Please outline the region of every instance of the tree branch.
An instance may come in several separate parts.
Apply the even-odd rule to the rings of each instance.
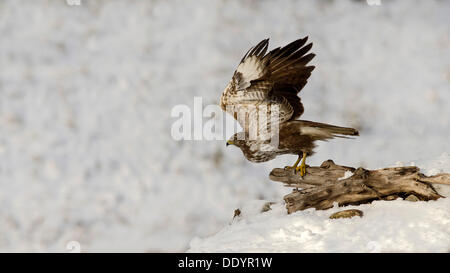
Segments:
[[[324,209],[332,208],[335,201],[341,206],[356,204],[368,203],[374,200],[392,200],[398,197],[406,197],[412,194],[421,200],[435,200],[442,197],[433,187],[431,183],[436,183],[450,185],[450,174],[440,174],[428,177],[419,172],[419,168],[413,166],[409,167],[399,167],[387,168],[376,170],[368,170],[361,168],[356,169],[351,167],[336,165],[332,160],[328,160],[322,163],[320,167],[307,167],[306,174],[303,178],[297,173],[290,169],[288,170],[277,168],[272,170],[269,176],[272,181],[284,183],[288,187],[302,188],[301,190],[297,190],[285,196],[286,206],[289,213],[309,208]],[[348,170],[354,174],[347,178],[343,179],[344,175]]]

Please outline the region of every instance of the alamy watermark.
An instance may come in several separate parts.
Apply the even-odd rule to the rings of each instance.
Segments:
[[[70,253],[80,253],[81,251],[81,244],[77,241],[71,241],[66,244],[66,248],[69,252]]]
[[[368,252],[373,253],[380,253],[381,251],[381,244],[379,242],[375,241],[371,241],[367,243],[366,248]]]
[[[367,4],[370,6],[380,6],[381,4],[381,0],[366,0]]]
[[[80,6],[81,4],[81,0],[66,0],[66,3],[71,6]]]
[[[236,123],[231,124],[226,121],[226,113],[232,115],[239,123],[245,133],[237,134],[236,137],[241,140],[253,140],[270,142],[271,145],[278,146],[279,136],[279,127],[280,113],[278,104],[266,104],[254,105],[250,103],[247,105],[229,106],[223,111],[219,105],[212,104],[204,106],[202,97],[194,97],[194,103],[192,108],[184,104],[180,104],[173,107],[171,111],[171,116],[177,119],[172,123],[171,130],[171,135],[174,140],[225,140],[226,136],[236,131],[237,127]]]

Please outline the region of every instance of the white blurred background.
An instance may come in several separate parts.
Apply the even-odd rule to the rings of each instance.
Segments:
[[[217,103],[237,64],[247,50],[264,38],[271,37],[271,48],[281,46],[295,39],[306,36],[312,41],[316,68],[301,95],[305,108],[304,119],[360,128],[361,136],[356,140],[336,140],[320,144],[315,155],[306,163],[316,165],[329,158],[340,164],[376,168],[394,165],[397,161],[412,162],[450,152],[450,34],[450,1],[382,1],[380,6],[369,6],[366,1],[335,0],[313,1],[221,1],[217,0],[177,1],[105,1],[82,0],[80,6],[68,5],[65,0],[31,1],[1,0],[0,8],[0,251],[66,251],[67,242],[78,241],[83,251],[185,251],[194,236],[203,237],[213,234],[229,223],[235,209],[247,201],[258,199],[279,201],[288,190],[268,180],[268,174],[272,168],[292,164],[296,156],[284,156],[267,163],[255,164],[247,162],[236,147],[225,148],[225,141],[174,141],[170,135],[172,123],[171,110],[178,103],[193,107],[194,96],[202,97],[204,105]]]

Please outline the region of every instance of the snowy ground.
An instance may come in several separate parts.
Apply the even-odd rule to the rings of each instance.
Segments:
[[[272,206],[272,210],[261,214],[261,209],[265,202],[260,200],[246,203],[242,208],[240,216],[233,219],[226,227],[216,234],[203,240],[198,238],[192,240],[189,252],[450,252],[450,198],[442,198],[435,201],[425,202],[408,202],[400,198],[393,201],[376,201],[370,204],[346,207],[345,209],[354,208],[363,211],[364,216],[347,219],[328,219],[333,212],[344,210],[336,206],[330,210],[320,211],[310,209],[287,215],[285,205],[281,203]],[[450,172],[450,155],[442,154],[439,158],[424,163],[428,168],[423,167],[423,172],[430,175],[436,171],[443,172]],[[450,186],[442,185],[437,185],[436,189],[443,195],[450,196]]]
[[[450,241],[449,237],[450,227],[449,212],[450,202],[447,197],[445,200],[425,203],[417,202],[409,202],[402,200],[388,201],[376,201],[369,205],[362,205],[355,208],[363,211],[364,216],[347,219],[330,220],[329,215],[343,208],[335,208],[325,211],[317,211],[310,209],[289,215],[286,214],[285,206],[281,204],[272,207],[271,211],[261,214],[253,214],[245,216],[226,227],[212,237],[202,240],[197,238],[192,240],[190,252],[450,252]],[[256,210],[255,205],[251,207],[251,212]],[[243,210],[242,215],[247,212]],[[257,208],[261,208],[262,204]]]
[[[193,105],[194,96],[202,97],[205,105],[217,102],[237,63],[249,47],[264,38],[271,37],[271,47],[279,46],[307,34],[314,43],[316,69],[301,95],[306,108],[302,119],[359,127],[361,135],[358,140],[337,140],[321,144],[307,164],[316,165],[329,158],[340,164],[375,168],[413,161],[419,166],[446,169],[448,165],[436,165],[443,152],[450,152],[450,70],[450,40],[450,1],[382,1],[382,6],[368,6],[365,1],[222,1],[217,0],[179,1],[82,1],[79,7],[55,0],[26,1],[4,0],[0,2],[0,210],[0,251],[66,251],[67,242],[78,241],[82,251],[185,251],[231,250],[324,251],[363,251],[369,241],[381,241],[383,250],[406,251],[410,250],[445,251],[449,249],[448,204],[446,199],[424,205],[394,201],[397,208],[388,215],[382,202],[364,206],[365,218],[329,222],[326,217],[333,211],[320,212],[308,211],[286,216],[280,204],[264,215],[250,215],[242,221],[227,227],[235,208],[249,206],[258,200],[280,200],[288,190],[267,179],[271,168],[290,164],[296,159],[287,155],[267,163],[253,164],[246,161],[238,149],[225,148],[224,141],[175,141],[171,136],[171,107],[180,104]],[[269,242],[257,241],[269,235],[283,240],[295,237],[294,227],[301,231],[300,245],[287,244],[285,249],[267,246]],[[263,235],[233,247],[213,245],[221,240],[232,243],[239,227],[244,235],[252,232],[252,227]],[[333,243],[332,232],[357,233],[354,244],[350,238],[340,247]],[[421,234],[419,238],[411,237],[412,232],[397,233],[393,228],[406,223]],[[384,240],[372,234],[385,229]],[[387,222],[376,221],[386,214]],[[364,235],[364,226],[372,233]],[[266,222],[269,229],[259,229]]]

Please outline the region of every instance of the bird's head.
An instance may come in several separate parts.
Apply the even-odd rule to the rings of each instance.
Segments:
[[[237,133],[230,137],[231,138],[227,140],[226,145],[227,146],[232,145],[236,146],[240,148],[245,146],[246,145],[245,136],[242,131],[241,133]]]
[[[264,153],[267,146],[265,142],[258,141],[245,138],[245,132],[241,132],[234,135],[227,141],[226,146],[233,145],[238,147],[242,152],[246,159],[252,162],[264,162],[272,159],[276,157],[276,153]]]

